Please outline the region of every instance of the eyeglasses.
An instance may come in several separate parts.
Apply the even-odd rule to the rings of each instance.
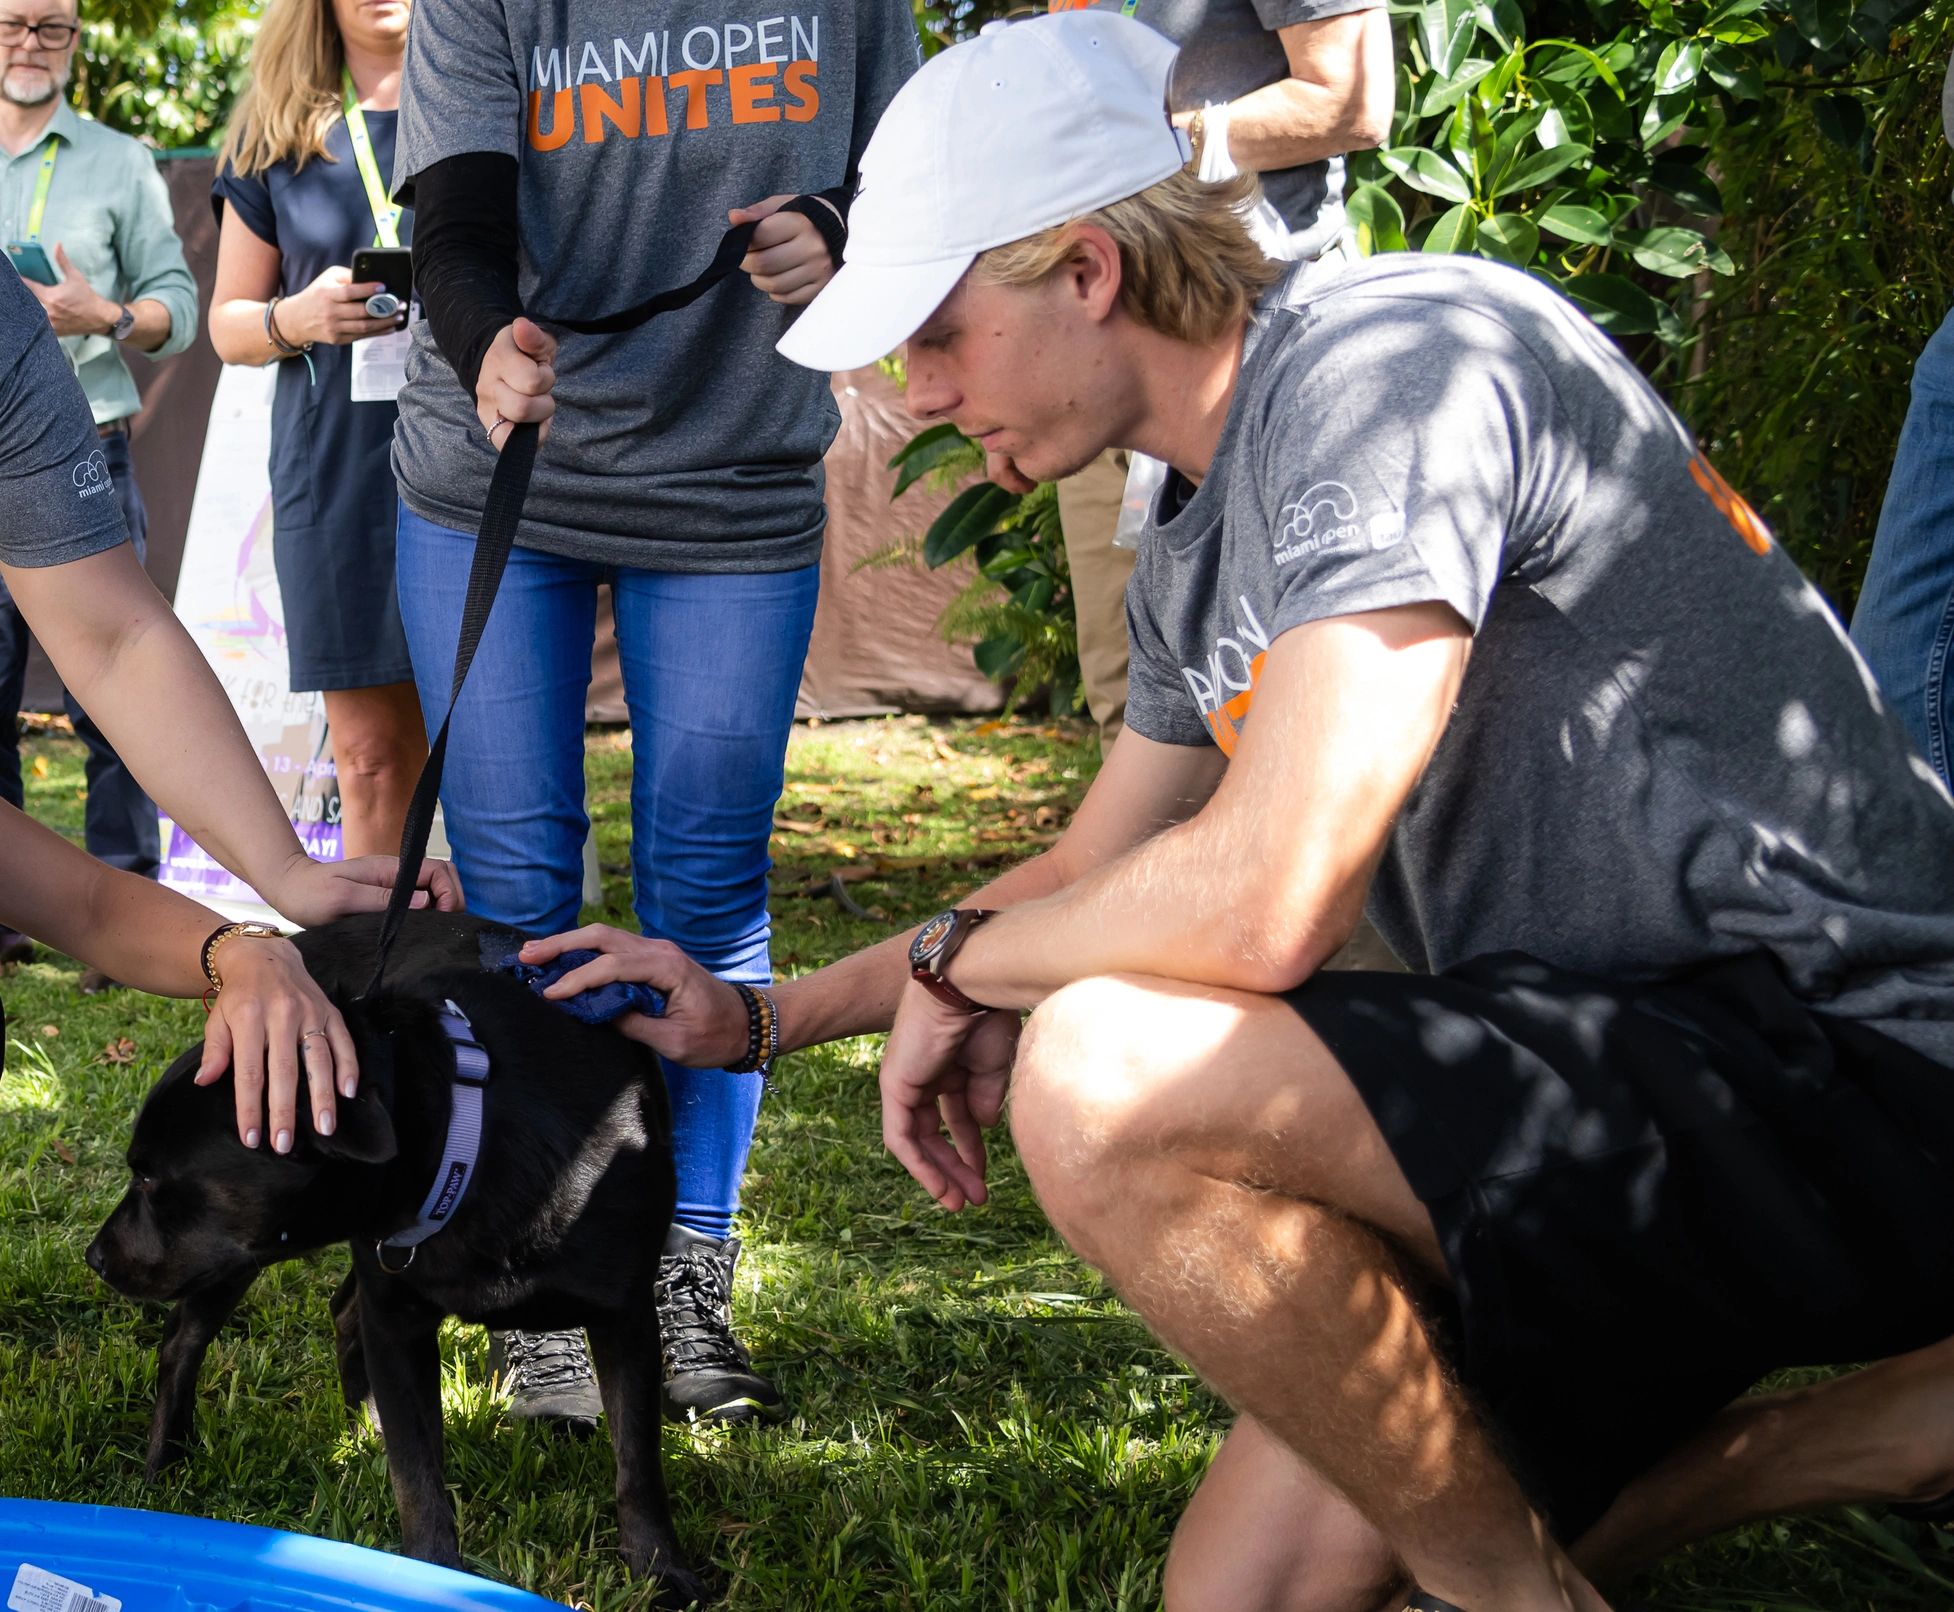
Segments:
[[[14,47],[22,44],[32,34],[38,46],[52,50],[64,50],[75,38],[79,30],[76,24],[65,21],[48,21],[29,23],[17,18],[0,18],[0,46]]]

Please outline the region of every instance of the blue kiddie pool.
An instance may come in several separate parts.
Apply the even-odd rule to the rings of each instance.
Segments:
[[[560,1612],[560,1604],[490,1581],[386,1553],[264,1528],[131,1509],[33,1501],[0,1500],[0,1607],[10,1612],[409,1612]]]

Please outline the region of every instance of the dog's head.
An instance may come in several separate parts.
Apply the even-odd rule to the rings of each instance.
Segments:
[[[185,1052],[152,1089],[137,1118],[127,1156],[131,1184],[86,1251],[87,1262],[110,1286],[135,1299],[173,1300],[219,1279],[346,1238],[358,1195],[332,1179],[343,1165],[380,1165],[396,1156],[397,1142],[370,1047],[362,1046],[362,1095],[338,1101],[335,1134],[319,1137],[302,1111],[292,1153],[246,1148],[237,1136],[231,1080],[200,1087],[192,1080],[201,1059],[201,1047]]]

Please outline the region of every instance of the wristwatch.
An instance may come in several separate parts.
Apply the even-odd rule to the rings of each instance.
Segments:
[[[973,930],[995,915],[993,910],[952,908],[935,915],[921,927],[911,944],[909,955],[912,978],[940,1000],[965,1012],[974,1014],[989,1011],[986,1005],[973,1001],[943,976],[943,970]]]
[[[203,971],[213,989],[221,990],[223,981],[216,967],[216,956],[220,948],[232,939],[249,938],[282,939],[284,934],[275,926],[260,922],[238,922],[224,924],[212,932],[203,943],[200,959]]]
[[[132,332],[135,324],[135,315],[132,308],[126,304],[121,304],[119,314],[110,327],[107,333],[117,342],[126,341]]]

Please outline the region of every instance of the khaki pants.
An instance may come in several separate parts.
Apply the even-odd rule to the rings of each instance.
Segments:
[[[1099,728],[1103,754],[1123,727],[1128,672],[1128,644],[1123,592],[1136,560],[1135,551],[1115,548],[1112,544],[1127,476],[1128,454],[1111,448],[1077,474],[1058,483],[1058,500],[1077,622],[1078,652],[1087,707]]]

